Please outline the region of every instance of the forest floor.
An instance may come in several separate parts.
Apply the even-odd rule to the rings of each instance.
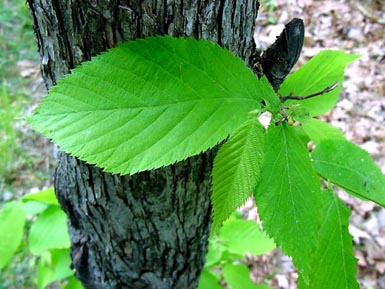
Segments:
[[[350,140],[368,151],[385,174],[385,2],[381,0],[362,1],[356,0],[323,1],[301,0],[293,1],[287,0],[265,1],[261,4],[256,31],[257,46],[263,49],[270,45],[281,32],[285,24],[295,17],[303,19],[306,31],[304,47],[299,61],[296,67],[300,66],[320,51],[326,49],[337,49],[362,56],[357,60],[348,66],[341,96],[336,107],[323,118],[342,130]],[[38,54],[20,53],[20,45],[16,43],[19,55],[10,58],[15,64],[11,71],[7,71],[7,77],[2,84],[2,94],[7,96],[9,107],[10,118],[14,119],[12,138],[8,127],[7,142],[3,143],[1,164],[7,163],[6,171],[0,171],[0,202],[52,185],[52,177],[54,169],[54,149],[48,141],[31,131],[25,121],[25,116],[30,115],[40,98],[46,94],[44,85],[39,73]],[[353,236],[356,256],[358,260],[361,288],[376,289],[385,289],[385,210],[372,203],[360,201],[340,191],[340,195],[352,210],[350,231]],[[290,289],[295,288],[297,274],[288,258],[277,250],[267,255],[249,258],[254,280],[269,280],[274,288]],[[29,44],[22,49],[35,51],[32,34],[14,37],[11,41],[23,43],[28,38]],[[248,218],[255,219],[257,215],[252,200],[244,207],[249,213]],[[26,21],[24,29],[32,30],[31,23],[23,18],[17,21]],[[13,107],[16,99],[26,105]],[[10,44],[2,44],[4,49],[10,50]],[[3,154],[6,147],[10,153]],[[0,26],[0,36],[4,27]]]

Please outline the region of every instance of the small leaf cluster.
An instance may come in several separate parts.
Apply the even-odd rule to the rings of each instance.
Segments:
[[[261,230],[257,222],[243,219],[239,213],[235,211],[223,225],[219,234],[210,239],[209,248],[206,258],[206,262],[199,283],[198,289],[221,289],[225,288],[240,289],[272,289],[265,284],[256,285],[250,278],[250,272],[245,259],[245,254],[251,254],[257,256],[267,253],[275,248],[274,242],[265,235]]]
[[[54,282],[60,282],[63,289],[79,289],[83,288],[78,280],[73,276],[74,274],[70,267],[71,262],[70,257],[70,242],[67,230],[67,217],[61,209],[57,201],[53,188],[49,188],[45,190],[25,195],[20,201],[11,201],[4,204],[0,213],[0,233],[2,237],[0,240],[0,269],[4,269],[19,251],[25,235],[27,236],[28,250],[35,258],[37,274],[35,282],[37,289],[42,289],[47,288]]]
[[[168,165],[207,150],[227,139],[215,158],[213,170],[213,235],[217,232],[226,219],[251,196],[255,198],[264,230],[287,255],[291,256],[299,272],[298,288],[358,288],[356,277],[356,260],[353,256],[352,239],[348,231],[349,210],[332,190],[338,186],[354,196],[385,206],[385,178],[367,152],[346,140],[340,131],[316,117],[335,107],[342,85],[345,67],[358,57],[341,51],[322,51],[302,67],[287,77],[276,94],[265,77],[258,79],[244,63],[226,50],[211,42],[186,38],[152,37],[125,43],[83,64],[58,83],[43,100],[30,120],[31,125],[59,145],[62,150],[112,173],[131,174]],[[264,127],[259,120],[260,116],[267,113],[271,114],[271,122]]]

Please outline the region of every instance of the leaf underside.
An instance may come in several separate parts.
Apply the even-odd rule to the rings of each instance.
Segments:
[[[83,64],[58,83],[43,100],[30,121],[35,129],[51,139],[60,146],[62,150],[90,163],[103,168],[108,172],[124,174],[130,174],[167,165],[209,149],[224,139],[247,119],[247,112],[258,108],[261,100],[260,92],[260,82],[241,60],[217,45],[207,41],[188,38],[153,37],[145,39],[127,42]]]

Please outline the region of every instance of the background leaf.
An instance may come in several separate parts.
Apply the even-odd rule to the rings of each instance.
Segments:
[[[50,249],[56,249],[69,248],[70,244],[69,236],[67,230],[67,219],[65,214],[58,206],[52,205],[47,208],[44,212],[39,215],[37,219],[32,225],[30,230],[29,239],[29,244],[31,253],[37,255],[41,254],[46,251]]]
[[[369,153],[346,140],[339,139],[323,140],[315,149],[312,154],[315,169],[323,178],[339,186],[348,192],[366,199],[377,203],[382,206],[385,206],[385,178],[380,170],[373,161]]]
[[[220,243],[215,239],[210,239],[208,251],[205,258],[206,260],[204,265],[206,268],[215,266],[216,265],[222,260],[222,257],[224,249],[223,245]]]
[[[344,76],[344,69],[349,63],[358,58],[357,55],[348,54],[342,51],[324,50],[315,56],[298,70],[288,76],[281,86],[279,91],[280,95],[285,96],[292,94],[296,96],[304,96],[321,91],[335,82],[338,81],[340,85],[337,88],[326,94],[305,100],[300,101],[296,100],[290,100],[285,102],[285,104],[294,103],[306,107],[312,116],[323,114],[335,106],[342,87],[342,83]]]
[[[220,280],[220,278],[214,273],[207,269],[203,269],[202,273],[200,277],[199,282],[198,289],[223,289],[223,287],[219,284]]]
[[[260,170],[263,163],[264,133],[264,129],[257,119],[249,119],[231,135],[229,140],[221,147],[214,161],[213,172],[213,191],[212,195],[213,213],[214,218],[213,223],[212,233],[215,233],[226,219],[239,207],[243,204],[252,193],[260,177]]]
[[[275,245],[273,241],[265,235],[265,233],[259,228],[259,224],[254,221],[240,220],[233,219],[224,223],[219,236],[219,242],[223,244],[229,253],[238,255],[242,258],[248,253],[255,255],[259,255],[264,254],[274,249]]]
[[[49,251],[44,251],[42,255],[40,257],[37,264],[37,279],[36,281],[37,285],[37,289],[43,289],[50,283],[50,279],[53,273],[53,271],[50,265],[51,260],[51,256]]]
[[[322,140],[329,139],[345,139],[345,137],[343,133],[337,128],[329,124],[318,119],[312,118],[310,118],[302,122],[302,126],[304,130],[309,137],[315,144],[319,144]]]
[[[69,279],[68,283],[66,284],[65,289],[83,289],[83,287],[80,281],[73,276],[72,275]]]
[[[74,273],[70,267],[71,265],[70,249],[68,248],[66,249],[58,249],[50,250],[51,258],[51,266],[53,270],[53,274],[50,277],[50,283],[68,277],[72,276]]]
[[[349,223],[349,217],[351,212],[337,196],[332,191],[326,190],[321,193],[326,197],[323,199],[322,210],[324,213],[323,222],[319,234],[319,241],[318,250],[314,251],[309,288],[316,289],[332,288],[339,289],[352,289],[359,288],[356,278],[357,270],[357,261],[354,257],[353,252],[353,245],[352,238],[348,231]]]
[[[19,247],[23,237],[25,221],[25,215],[23,205],[19,202],[14,201],[14,202],[5,203],[2,208],[0,212],[0,270],[9,263]]]
[[[228,285],[233,289],[254,289],[271,288],[264,285],[260,286],[256,285],[255,283],[251,281],[249,268],[244,264],[239,264],[235,265],[235,264],[228,263],[223,267],[222,272],[225,280]]]
[[[23,196],[22,199],[24,202],[29,201],[36,201],[48,204],[58,205],[59,207],[59,204],[55,194],[53,186],[44,190],[39,191],[35,193],[30,193]]]
[[[261,84],[251,70],[247,68],[243,62],[228,51],[208,41],[189,38],[153,37],[125,43],[85,63],[59,82],[42,102],[30,120],[32,126],[59,145],[62,150],[90,163],[104,168],[108,172],[129,174],[171,164],[208,149],[224,139],[246,120],[248,112],[259,107],[261,99]]]
[[[23,202],[23,205],[25,213],[26,216],[29,217],[36,215],[43,212],[43,211],[47,209],[48,205],[44,203],[36,201],[25,201],[27,202]]]
[[[271,125],[267,132],[265,140],[265,162],[261,174],[261,180],[256,190],[255,196],[259,214],[262,220],[264,230],[272,237],[277,245],[287,254],[292,257],[295,264],[301,273],[300,277],[306,281],[310,268],[311,257],[317,244],[318,229],[321,221],[320,194],[320,184],[319,179],[310,161],[305,143],[297,136],[295,127],[289,127],[284,123],[278,126]]]

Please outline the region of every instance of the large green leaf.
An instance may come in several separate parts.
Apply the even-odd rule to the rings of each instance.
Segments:
[[[62,150],[90,163],[102,167],[108,172],[129,174],[170,164],[206,150],[224,139],[246,120],[248,112],[259,107],[262,98],[260,94],[260,83],[252,72],[241,60],[217,45],[207,41],[188,38],[154,37],[142,40],[130,41],[99,56],[75,69],[72,74],[60,81],[43,100],[30,120],[33,127],[51,139],[60,146]]]
[[[315,56],[301,68],[290,75],[289,75],[280,88],[279,93],[283,96],[287,96],[291,94],[298,96],[305,96],[322,91],[327,87],[338,81],[340,85],[329,93],[302,101],[292,100],[287,101],[286,104],[291,103],[300,104],[307,108],[311,115],[319,115],[324,113],[334,107],[338,99],[344,77],[344,69],[349,63],[358,58],[358,55],[353,55],[340,51],[325,50]]]
[[[2,208],[0,212],[0,269],[1,269],[8,264],[16,252],[22,240],[23,234],[24,233],[25,217],[23,206],[20,202],[14,202],[5,203]]]
[[[65,214],[59,207],[55,205],[50,205],[44,212],[38,216],[37,220],[33,223],[30,230],[29,239],[29,244],[31,253],[37,255],[41,254],[50,249],[60,249],[69,248],[70,244],[69,236],[67,230],[67,219]]]
[[[359,288],[356,278],[357,268],[357,261],[353,255],[353,245],[352,238],[348,231],[350,211],[344,204],[332,191],[327,190],[322,192],[324,197],[322,207],[323,214],[321,230],[319,231],[318,248],[313,255],[312,270],[310,276],[310,281],[309,288],[314,289],[334,288],[337,289],[352,289]]]
[[[225,144],[220,149],[214,161],[213,172],[213,192],[212,196],[213,212],[214,219],[213,224],[213,234],[218,229],[226,219],[251,196],[260,176],[260,170],[263,163],[264,135],[264,129],[257,119],[249,119],[239,128],[235,132]]]
[[[270,125],[265,140],[265,162],[261,174],[261,180],[256,190],[255,196],[259,214],[262,220],[265,231],[273,238],[275,242],[284,252],[292,257],[294,263],[297,267],[306,280],[308,272],[309,274],[311,257],[315,249],[321,214],[320,201],[320,183],[309,158],[306,145],[297,135],[297,130],[284,124],[278,126]]]
[[[315,149],[312,154],[315,169],[325,179],[343,188],[348,192],[366,199],[377,203],[382,206],[385,206],[385,178],[380,170],[373,161],[369,154],[364,150],[346,140],[340,139],[328,139],[321,142]]]

